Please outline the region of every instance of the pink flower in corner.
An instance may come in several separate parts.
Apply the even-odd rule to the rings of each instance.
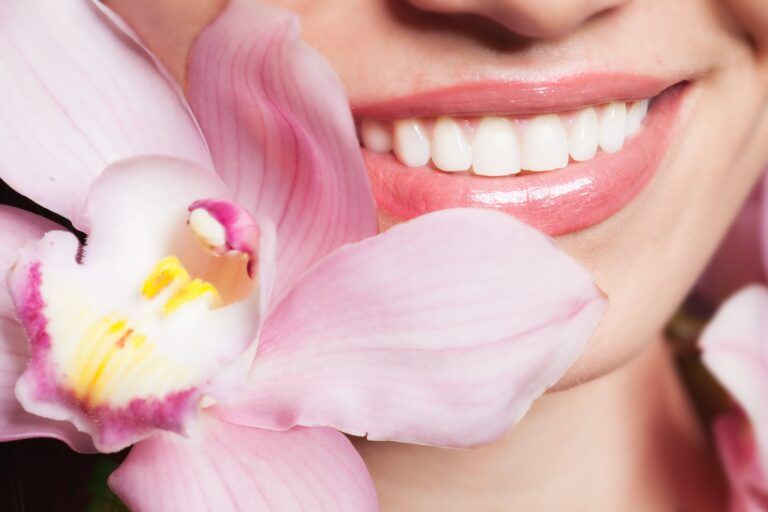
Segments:
[[[431,214],[375,235],[375,213],[344,93],[330,69],[298,39],[294,19],[246,0],[232,0],[224,13],[200,36],[190,56],[188,107],[119,19],[83,0],[6,0],[0,8],[0,66],[13,70],[12,80],[0,78],[0,177],[42,205],[66,217],[88,234],[86,245],[49,222],[13,208],[1,207],[0,266],[8,270],[7,289],[0,289],[0,440],[45,436],[66,440],[75,449],[113,451],[134,445],[122,466],[112,476],[109,483],[133,510],[376,510],[375,493],[361,460],[341,431],[377,439],[468,447],[493,440],[518,419],[533,401],[568,369],[600,318],[606,303],[586,272],[555,248],[549,239],[503,214],[484,210],[452,210]]]
[[[718,450],[731,487],[731,512],[768,512],[768,288],[763,284],[754,284],[743,289],[725,302],[702,334],[700,346],[704,363],[731,395],[738,406],[735,410],[716,419],[714,429]],[[750,208],[761,213],[754,215],[753,228],[758,236],[757,245],[761,248],[763,269],[768,269],[768,206],[764,200],[753,202]],[[766,197],[768,181],[764,179],[757,197]]]
[[[768,288],[755,285],[741,291],[723,305],[703,334],[700,342],[704,363],[738,403],[739,409],[718,418],[715,423],[714,430],[719,453],[731,487],[731,512],[765,512],[768,507]]]

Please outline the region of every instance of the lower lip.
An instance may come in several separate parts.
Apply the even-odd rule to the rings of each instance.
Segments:
[[[410,168],[398,162],[392,154],[378,154],[363,148],[363,154],[372,184],[372,190],[380,212],[391,221],[404,221],[433,211],[458,207],[481,207],[497,209],[508,213],[537,229],[553,236],[574,232],[601,222],[620,210],[638,194],[654,175],[667,148],[682,101],[685,84],[680,84],[665,91],[654,102],[643,124],[643,130],[628,140],[623,149],[613,154],[601,154],[587,162],[573,163],[561,170],[515,176],[490,178],[467,174],[447,174],[428,167]]]

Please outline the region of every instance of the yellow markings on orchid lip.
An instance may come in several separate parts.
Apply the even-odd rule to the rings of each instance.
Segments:
[[[188,380],[188,370],[169,359],[156,344],[142,332],[160,320],[156,314],[171,315],[183,306],[198,300],[204,300],[208,308],[221,305],[221,298],[215,286],[209,282],[198,278],[192,278],[176,256],[168,256],[158,262],[143,284],[140,294],[152,305],[148,308],[144,306],[136,310],[136,316],[112,313],[104,315],[90,324],[79,338],[66,366],[66,378],[75,398],[90,407],[111,403],[121,403],[130,398],[138,388],[151,394],[156,387],[169,387],[170,383]]]
[[[182,306],[205,296],[212,299],[211,305],[221,305],[221,298],[215,286],[209,282],[198,278],[192,279],[187,271],[177,257],[169,256],[159,261],[144,283],[142,289],[142,295],[148,299],[152,299],[156,297],[169,286],[174,285],[174,291],[164,305],[162,310],[165,315],[171,314]]]
[[[130,347],[136,349],[140,349],[145,345],[147,341],[147,337],[142,334],[133,334],[128,341]]]
[[[127,322],[125,319],[120,319],[113,322],[109,325],[108,329],[108,333],[113,334],[123,333],[126,330]]]
[[[150,300],[155,297],[171,284],[174,283],[185,284],[189,282],[190,278],[189,274],[176,256],[168,256],[159,261],[144,283],[142,289],[142,295]]]
[[[130,379],[126,379],[132,367],[151,357],[155,349],[154,344],[148,341],[146,335],[135,332],[126,319],[117,318],[113,315],[107,315],[95,323],[86,333],[79,345],[73,370],[69,375],[69,382],[76,398],[93,407],[108,402],[109,395],[105,390],[114,388],[116,383],[127,384]]]
[[[91,402],[97,404],[107,402],[116,389],[121,387],[130,386],[134,368],[146,362],[154,359],[154,345],[147,342],[146,336],[132,333],[126,336],[124,345],[115,344],[108,358],[105,358],[101,365],[100,372],[95,375],[90,385],[89,394]]]
[[[75,352],[75,359],[70,367],[74,370],[70,374],[72,387],[77,398],[82,399],[87,395],[88,387],[93,375],[97,370],[99,363],[109,352],[113,343],[104,340],[113,339],[120,334],[120,323],[125,327],[126,323],[121,319],[116,320],[113,315],[106,315],[87,329]]]
[[[206,295],[212,299],[214,305],[221,303],[221,299],[217,290],[211,283],[200,279],[194,279],[185,285],[171,296],[164,306],[163,311],[166,314],[171,314],[183,305],[196,300]]]

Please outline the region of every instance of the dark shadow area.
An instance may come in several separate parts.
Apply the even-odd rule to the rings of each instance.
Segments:
[[[477,40],[487,47],[499,52],[517,52],[525,50],[533,40],[513,33],[498,23],[488,18],[473,13],[459,14],[438,14],[421,10],[401,0],[386,0],[387,7],[391,14],[400,24],[422,32],[445,32],[451,34],[461,34],[470,39]]]
[[[15,191],[2,180],[0,180],[0,205],[10,205],[36,214],[46,218],[60,225],[75,234],[79,239],[81,244],[85,243],[86,238],[85,234],[75,229],[69,220],[44,208],[28,198]]]
[[[75,512],[88,510],[93,496],[88,489],[99,456],[77,454],[62,442],[48,439],[37,439],[5,443],[0,444],[0,510],[7,512]]]

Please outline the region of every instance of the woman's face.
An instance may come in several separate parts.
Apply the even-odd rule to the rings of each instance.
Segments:
[[[768,121],[765,114],[768,80],[763,34],[768,34],[768,14],[757,0],[270,0],[300,15],[304,39],[330,61],[347,88],[355,117],[369,148],[364,151],[383,227],[437,208],[484,205],[500,208],[555,236],[558,244],[589,268],[610,300],[610,310],[580,360],[561,383],[561,388],[601,375],[626,361],[658,334],[696,279],[768,159]],[[647,116],[640,122],[645,99],[652,100]],[[220,0],[210,0],[193,9],[209,9]]]
[[[610,310],[586,351],[561,385],[580,382],[613,369],[655,338],[693,284],[768,157],[768,134],[763,126],[766,97],[766,67],[752,34],[768,33],[768,16],[758,3],[685,0],[271,0],[299,14],[304,38],[328,59],[346,85],[356,120],[394,120],[416,117],[427,132],[435,131],[434,117],[442,114],[455,122],[442,121],[429,147],[433,161],[426,169],[408,167],[421,165],[426,154],[412,123],[384,123],[392,133],[400,131],[394,142],[397,155],[364,151],[384,224],[436,208],[488,204],[500,207],[557,236],[557,243],[591,270],[610,300]],[[579,109],[616,100],[639,100],[654,97],[640,133],[626,139],[622,148],[609,154],[601,148],[594,159],[548,172],[497,177],[474,176],[470,170],[455,174],[433,169],[436,159],[444,168],[474,166],[491,175],[517,170],[497,155],[515,160],[505,130],[512,124],[523,169],[562,166],[567,144],[552,117],[532,119],[525,114],[559,112],[566,136],[576,137]],[[610,117],[620,124],[624,106],[618,104],[613,112],[598,108],[598,126],[582,130],[583,158],[590,156],[595,135],[612,152],[619,144]],[[370,129],[370,146],[381,151],[388,149],[386,138]],[[472,151],[451,151],[456,145],[458,124]],[[500,113],[507,122],[493,120],[480,124],[482,117]],[[548,152],[562,152],[558,162],[549,162]],[[581,123],[595,123],[588,112]],[[537,155],[537,143],[548,149]]]

